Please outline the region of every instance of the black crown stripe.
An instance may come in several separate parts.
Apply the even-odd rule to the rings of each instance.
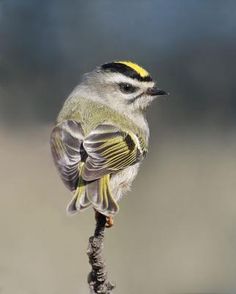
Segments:
[[[102,65],[101,68],[106,71],[114,72],[118,72],[133,79],[135,79],[141,81],[152,81],[152,79],[150,75],[143,77],[140,76],[135,70],[124,64],[115,62],[110,62],[112,63],[107,63]]]

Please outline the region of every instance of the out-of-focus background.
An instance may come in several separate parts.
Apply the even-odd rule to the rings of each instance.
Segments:
[[[172,93],[169,97],[158,99],[147,112],[151,130],[151,141],[149,153],[133,186],[133,190],[122,200],[120,212],[115,221],[115,226],[106,233],[105,252],[108,270],[117,284],[116,293],[236,293],[236,249],[236,87],[235,81],[236,37],[236,1],[153,0],[127,1],[75,1],[50,0],[46,1],[0,0],[0,226],[0,294],[42,294],[88,293],[86,276],[90,269],[87,261],[86,250],[88,239],[94,228],[94,211],[89,210],[75,217],[68,217],[64,210],[71,196],[59,179],[51,159],[48,140],[53,123],[65,98],[79,81],[83,73],[92,70],[95,66],[114,59],[131,59],[141,64],[150,71],[160,87]]]

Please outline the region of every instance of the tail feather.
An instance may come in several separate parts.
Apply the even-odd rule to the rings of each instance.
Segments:
[[[67,207],[67,212],[70,214],[74,214],[89,207],[91,204],[85,192],[85,182],[81,179],[83,178],[79,178],[79,183],[77,188],[75,192],[74,193],[73,197],[69,203]]]
[[[68,214],[75,214],[77,212],[76,205],[77,196],[76,193],[73,195],[73,197],[69,203],[68,204],[66,210]]]
[[[99,179],[99,185],[100,189],[99,190],[100,198],[102,199],[100,207],[97,208],[95,207],[98,211],[105,215],[109,216],[113,216],[114,215],[118,212],[119,208],[118,204],[117,203],[114,199],[109,187],[110,177],[111,176],[107,175]]]
[[[113,196],[110,190],[110,188],[108,184],[106,185],[106,189],[107,191],[106,192],[108,196],[108,206],[106,210],[109,212],[109,215],[113,215],[117,214],[119,210],[119,206]]]
[[[105,190],[104,187],[105,182],[103,178],[99,179],[92,182],[91,182],[86,185],[86,194],[88,198],[92,204],[94,208],[98,211],[106,211],[106,210],[108,206],[108,200],[106,192],[106,188]]]
[[[78,186],[74,194],[72,199],[68,205],[67,208],[68,213],[73,214],[82,210],[92,205],[97,211],[107,216],[111,216],[115,215],[118,211],[119,207],[112,194],[109,186],[110,178],[109,174],[99,179],[91,182],[85,182],[81,177]]]
[[[101,196],[99,192],[99,187],[98,182],[96,179],[95,181],[89,182],[87,182],[86,187],[86,194],[89,200],[92,204],[94,206],[99,206],[101,201]]]

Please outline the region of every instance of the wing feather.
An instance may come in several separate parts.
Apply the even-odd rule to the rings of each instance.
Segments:
[[[78,181],[79,175],[79,164],[81,161],[83,152],[82,147],[82,143],[84,135],[83,130],[80,123],[73,120],[66,120],[56,125],[52,131],[51,136],[51,150],[54,162],[65,185],[72,191],[76,189]]]
[[[84,148],[88,156],[82,170],[81,174],[84,180],[89,181],[95,180],[100,178],[106,175],[114,173],[127,167],[134,164],[139,161],[143,158],[143,151],[140,144],[138,136],[131,132],[123,131],[112,125],[102,124],[92,131],[85,139],[83,143]]]

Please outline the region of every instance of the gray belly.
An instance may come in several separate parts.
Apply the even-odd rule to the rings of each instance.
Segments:
[[[116,201],[119,201],[123,195],[127,193],[130,190],[131,186],[131,185],[137,174],[140,164],[141,163],[135,163],[137,164],[128,167],[121,171],[117,173],[112,175],[110,182],[110,188],[113,195]]]

